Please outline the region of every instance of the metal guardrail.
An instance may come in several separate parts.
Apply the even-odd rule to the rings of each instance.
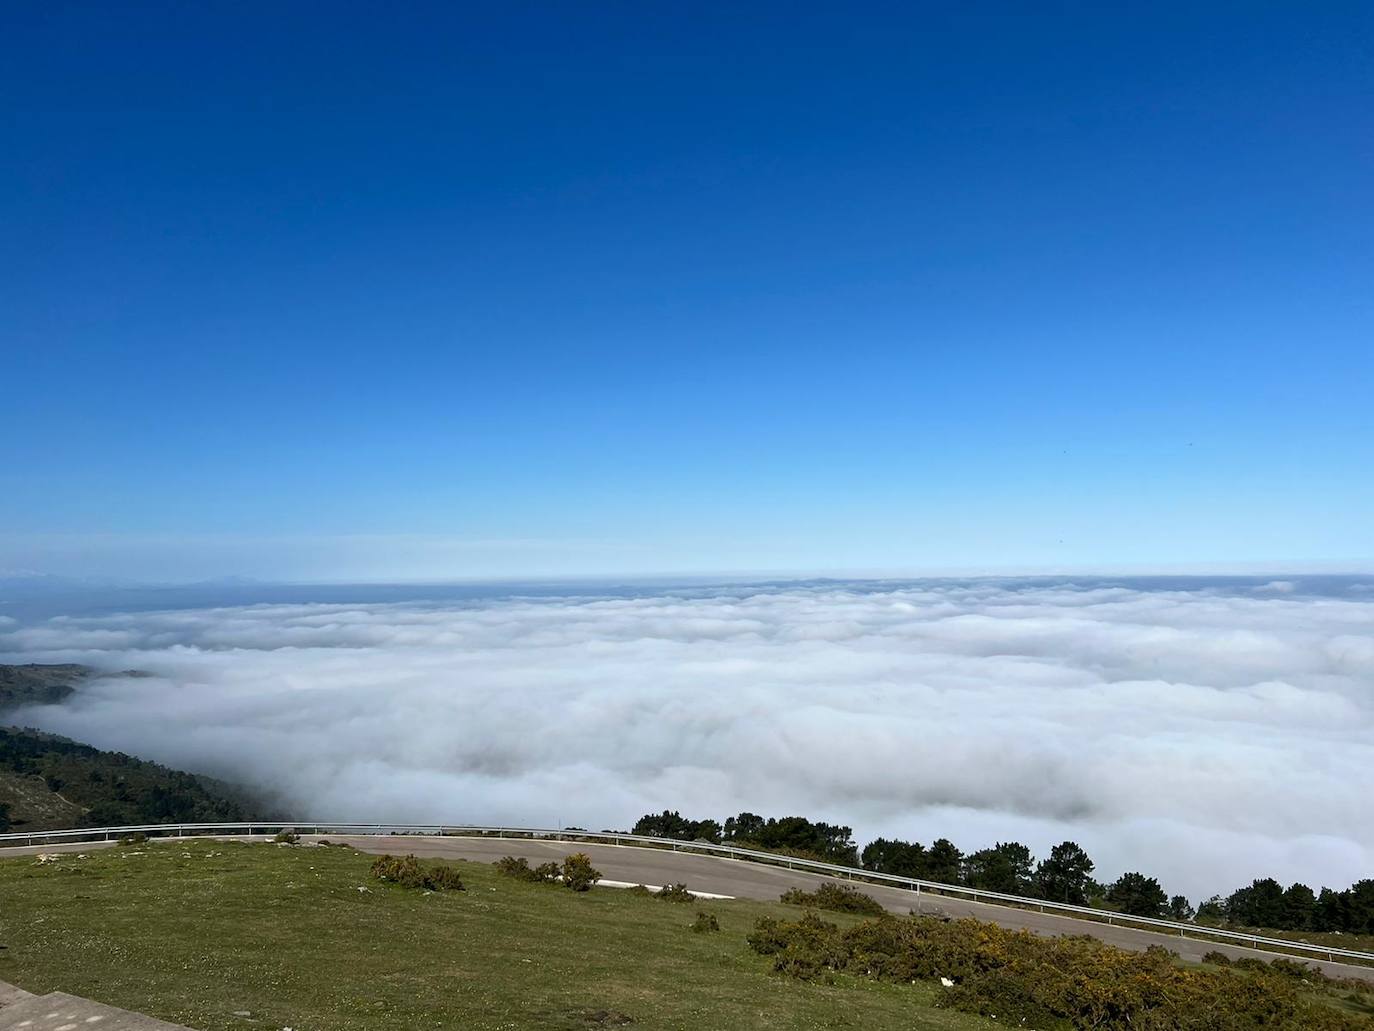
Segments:
[[[912,891],[919,895],[924,891],[998,905],[1039,910],[1113,924],[1169,931],[1181,937],[1218,938],[1266,951],[1285,950],[1310,953],[1331,959],[1350,959],[1374,963],[1374,953],[1330,947],[1171,920],[1132,916],[1088,907],[978,889],[702,841],[685,841],[619,832],[496,826],[253,821],[234,823],[153,824],[0,834],[0,851],[9,847],[111,840],[134,834],[180,837],[192,835],[221,836],[266,834],[287,830],[308,834],[357,834],[362,835],[504,837],[640,845],[768,864],[849,879],[857,879]]]

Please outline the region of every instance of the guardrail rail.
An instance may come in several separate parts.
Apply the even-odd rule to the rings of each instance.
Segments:
[[[1344,958],[1374,964],[1374,953],[1326,946],[1165,919],[1133,916],[1082,906],[967,887],[703,841],[686,841],[621,832],[496,826],[350,823],[301,821],[252,821],[233,823],[185,823],[0,833],[0,851],[8,847],[110,840],[138,833],[165,837],[258,835],[289,831],[304,834],[343,834],[393,836],[449,836],[534,838],[548,840],[587,841],[645,846],[761,863],[905,889],[915,893],[930,892],[992,904],[1064,914],[1095,921],[1172,932],[1183,938],[1220,939],[1270,952],[1280,950],[1312,954],[1333,961]]]

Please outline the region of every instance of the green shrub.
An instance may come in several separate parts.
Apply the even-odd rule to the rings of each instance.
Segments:
[[[885,914],[885,909],[876,899],[850,886],[826,882],[822,884],[813,892],[806,892],[799,888],[791,888],[782,894],[781,899],[783,903],[825,910],[875,916]]]
[[[524,857],[504,856],[494,864],[499,872],[519,880],[534,883],[547,883],[557,881],[560,876],[560,868],[558,864],[550,862],[532,868]]]
[[[1225,954],[1215,950],[1210,950],[1202,955],[1202,962],[1225,967],[1230,966],[1232,962],[1230,957]]]
[[[702,911],[698,911],[690,928],[695,933],[711,933],[720,931],[719,923],[715,915]]]
[[[695,897],[682,882],[677,884],[664,886],[654,893],[656,898],[666,901],[681,903],[695,901]]]
[[[401,857],[385,855],[373,862],[370,873],[374,878],[408,888],[432,891],[452,890],[457,891],[465,890],[460,874],[454,868],[442,863],[423,864],[412,855]]]
[[[653,897],[657,894],[651,891],[645,884],[638,884],[626,889],[628,894],[641,897]]]
[[[449,865],[436,863],[426,868],[422,887],[432,891],[450,890],[455,891],[461,891],[465,890],[461,877],[457,869]]]
[[[821,919],[815,912],[806,912],[798,922],[787,922],[766,918],[760,919],[747,941],[755,951],[772,956],[775,970],[805,979],[813,979],[824,975],[827,971],[842,969],[834,945],[837,926]]]
[[[1300,961],[1283,958],[1276,958],[1268,963],[1269,972],[1301,981],[1322,981],[1327,980],[1322,972]]]
[[[410,887],[417,886],[421,876],[420,865],[415,856],[409,855],[402,857],[383,855],[375,860],[370,869],[371,876],[377,879]]]
[[[1256,976],[1238,977],[1228,970],[1179,968],[1166,948],[1143,953],[1128,952],[1087,937],[1046,938],[973,920],[943,921],[929,917],[898,918],[888,915],[843,929],[809,912],[797,921],[760,920],[747,940],[754,951],[770,957],[775,970],[806,979],[824,978],[835,972],[897,983],[943,978],[954,983],[940,994],[939,1005],[990,1017],[1009,1025],[1053,1029],[1094,1029],[1122,1031],[1239,1031],[1256,1027],[1302,1031],[1369,1031],[1368,1021],[1324,1005],[1289,972],[1273,973],[1261,962]]]
[[[589,890],[603,875],[592,866],[589,856],[583,853],[575,853],[565,858],[562,868],[562,876],[564,885],[572,890],[580,892]]]
[[[501,858],[493,864],[499,873],[521,880],[532,880],[532,870],[527,860],[522,857],[514,857],[509,855]]]
[[[746,942],[753,951],[762,955],[774,955],[786,947],[790,939],[790,924],[786,928],[783,922],[771,917],[762,917],[756,921],[754,929],[746,938]]]
[[[499,872],[515,879],[532,883],[550,883],[562,880],[564,885],[575,891],[588,891],[602,876],[600,872],[594,869],[588,856],[582,853],[576,853],[566,857],[561,865],[549,861],[532,868],[526,859],[509,856],[503,857],[494,864]]]

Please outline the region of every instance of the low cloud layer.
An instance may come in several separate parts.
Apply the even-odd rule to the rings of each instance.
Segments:
[[[1374,826],[1367,817],[1374,770],[1374,596],[1357,584],[1321,597],[1283,584],[1165,590],[1123,585],[934,583],[894,586],[734,588],[651,595],[349,604],[275,604],[0,622],[0,651],[7,661],[80,661],[108,669],[140,668],[154,677],[100,679],[63,706],[27,710],[21,720],[77,739],[252,784],[313,818],[627,827],[640,813],[672,807],[696,816],[797,813],[853,825],[860,836],[949,837],[967,849],[1014,837],[1040,853],[1066,836],[1086,845],[1104,877],[1138,867],[1197,899],[1264,874],[1339,887],[1374,873]]]

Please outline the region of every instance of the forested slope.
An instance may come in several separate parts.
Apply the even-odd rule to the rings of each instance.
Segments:
[[[34,830],[156,822],[245,820],[250,814],[229,788],[211,780],[117,752],[112,752],[28,728],[0,725],[0,830]],[[0,666],[0,724],[20,705],[61,703],[97,672],[78,664]]]

